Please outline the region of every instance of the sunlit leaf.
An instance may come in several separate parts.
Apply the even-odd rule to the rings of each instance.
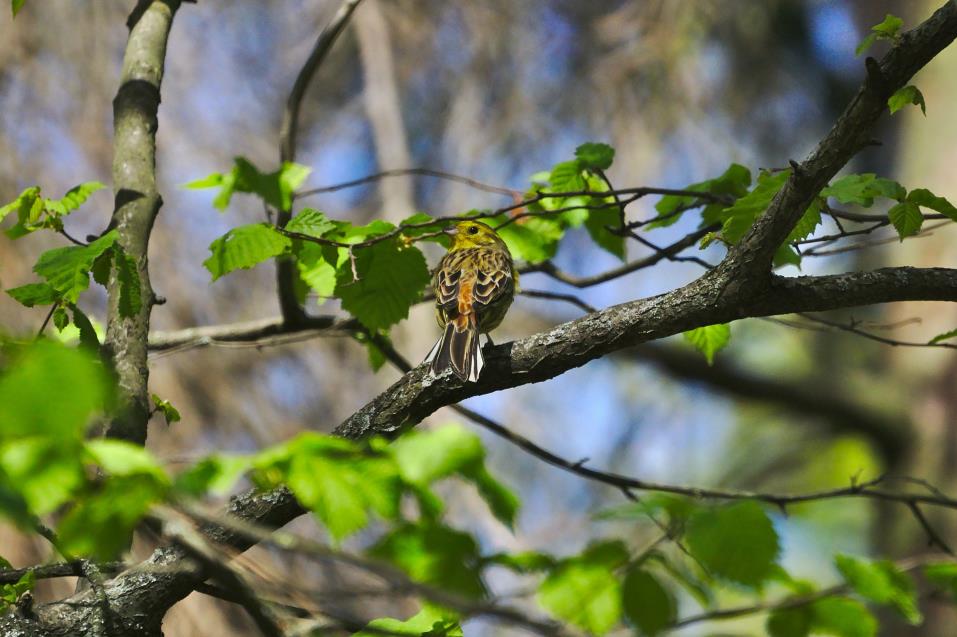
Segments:
[[[730,324],[717,324],[693,329],[683,333],[685,340],[690,343],[700,352],[704,355],[709,365],[713,363],[714,357],[716,353],[728,345],[731,337]]]
[[[202,263],[215,280],[237,269],[248,269],[266,260],[284,253],[290,246],[291,240],[278,232],[269,223],[258,223],[234,228],[213,242],[210,246],[211,256]]]
[[[906,106],[911,104],[919,106],[923,114],[926,116],[926,104],[921,91],[911,84],[896,91],[888,100],[888,107],[892,115]]]
[[[772,575],[780,549],[778,536],[771,521],[760,504],[750,501],[742,501],[728,505],[699,509],[689,519],[685,536],[689,550],[707,571],[716,577],[752,587],[758,587]]]

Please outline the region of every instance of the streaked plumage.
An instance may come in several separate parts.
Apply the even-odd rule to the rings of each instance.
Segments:
[[[487,225],[474,221],[464,221],[446,231],[452,236],[452,245],[435,270],[432,284],[436,299],[436,319],[444,332],[425,360],[431,363],[430,374],[435,377],[450,368],[463,381],[476,382],[484,365],[478,334],[490,332],[501,323],[513,299],[518,280],[509,251],[503,240]]]

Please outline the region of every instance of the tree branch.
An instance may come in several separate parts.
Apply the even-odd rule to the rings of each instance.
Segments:
[[[109,304],[105,347],[116,373],[123,405],[121,413],[105,425],[105,435],[141,444],[145,442],[149,408],[147,352],[147,338],[151,310],[155,300],[148,272],[148,243],[154,221],[163,202],[156,188],[155,165],[157,118],[167,41],[174,17],[181,0],[157,0],[144,7],[137,20],[133,20],[124,57],[119,90],[113,102],[114,126],[114,150],[113,171],[115,206],[110,226],[119,232],[118,242],[129,257],[135,260],[140,286],[140,307],[132,316],[124,317],[120,309],[121,284],[117,266],[112,269],[108,285]]]

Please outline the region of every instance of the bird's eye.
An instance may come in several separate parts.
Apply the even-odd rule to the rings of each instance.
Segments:
[[[472,235],[478,234],[479,230],[480,229],[476,226],[472,226],[468,228],[468,233]]]

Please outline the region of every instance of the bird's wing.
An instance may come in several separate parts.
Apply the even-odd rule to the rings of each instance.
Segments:
[[[502,296],[511,294],[515,285],[512,263],[509,256],[498,251],[488,251],[479,259],[471,291],[472,303],[482,306],[489,306]]]

